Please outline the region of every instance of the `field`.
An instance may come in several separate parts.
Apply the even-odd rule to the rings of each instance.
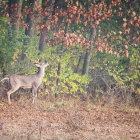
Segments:
[[[121,107],[105,105],[105,106],[98,105],[91,102],[78,100],[79,99],[61,100],[62,99],[52,102],[45,100],[39,99],[34,106],[31,101],[32,100],[22,97],[16,101],[17,100],[12,100],[12,104],[10,107],[7,103],[7,97],[0,99],[0,140],[95,140],[140,140],[140,110],[128,107]]]

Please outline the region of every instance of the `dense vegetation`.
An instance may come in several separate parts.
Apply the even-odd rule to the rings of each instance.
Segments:
[[[0,3],[0,71],[1,78],[2,77],[8,74],[31,74],[35,72],[34,64],[38,59],[42,62],[47,61],[51,65],[47,68],[43,83],[44,89],[41,94],[49,94],[57,96],[68,94],[72,96],[85,95],[93,97],[98,100],[98,99],[102,98],[106,101],[110,100],[113,97],[117,101],[132,104],[137,104],[140,100],[140,90],[139,77],[140,63],[139,59],[140,49],[140,9],[138,0],[130,1],[132,0],[87,0],[29,0],[31,1],[23,0],[1,0]]]

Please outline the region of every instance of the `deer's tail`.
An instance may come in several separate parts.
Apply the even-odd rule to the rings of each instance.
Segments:
[[[7,77],[4,78],[0,81],[8,80],[9,82],[9,78]]]

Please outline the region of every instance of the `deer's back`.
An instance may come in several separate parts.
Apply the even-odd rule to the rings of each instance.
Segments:
[[[25,88],[32,88],[34,86],[39,87],[40,83],[41,85],[42,80],[43,79],[37,76],[39,75],[14,75],[10,77],[10,82],[11,86],[15,86]]]

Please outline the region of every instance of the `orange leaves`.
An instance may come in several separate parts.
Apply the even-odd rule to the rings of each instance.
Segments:
[[[54,20],[57,24],[58,18],[58,16],[54,16]]]
[[[112,2],[113,6],[120,5],[121,0],[112,0]]]
[[[57,6],[54,12],[55,14],[52,15],[52,11],[50,8],[50,6],[44,7],[38,6],[36,2],[34,9],[30,6],[32,5],[24,6],[28,4],[23,5],[22,12],[22,14],[17,17],[14,14],[14,18],[16,19],[20,19],[20,24],[22,20],[26,18],[27,15],[30,15],[30,19],[33,20],[34,20],[39,17],[43,18],[42,19],[47,16],[47,20],[51,20],[51,24],[53,25],[49,25],[48,23],[42,23],[49,30],[51,27],[52,26],[54,27],[58,22],[59,18],[63,19],[62,20],[62,23],[66,22],[71,23],[75,22],[77,24],[81,24],[83,21],[85,27],[86,26],[90,23],[92,28],[95,28],[96,25],[99,25],[102,20],[105,20],[111,17],[112,15],[112,11],[111,7],[109,7],[103,2],[96,3],[96,1],[93,2],[95,2],[94,4],[91,2],[89,3],[92,3],[89,7],[88,10],[86,10],[80,5],[79,1],[72,2],[74,1],[72,0],[65,0],[66,4],[67,4],[67,8],[65,8],[62,10],[59,8]],[[13,10],[18,10],[19,6],[18,8],[19,5],[15,4],[17,5],[12,5]],[[42,25],[40,25],[41,28],[38,27],[40,26],[37,26],[37,29],[41,29],[44,26]],[[7,16],[8,18],[8,15]]]
[[[71,6],[67,7],[70,9],[66,11],[69,11],[69,15],[72,14],[74,14],[75,19],[74,19],[77,24],[81,23],[81,19],[80,18],[81,16],[84,17],[84,26],[87,26],[87,24],[89,21],[92,25],[93,23],[97,25],[101,22],[99,21],[105,20],[111,17],[112,15],[112,10],[110,6],[108,9],[106,8],[107,6],[104,2],[100,2],[100,3],[93,4],[92,3],[88,9],[88,11],[83,11],[85,10],[78,7]],[[72,17],[70,16],[69,16],[70,18]]]
[[[134,21],[138,20],[137,19],[136,15],[134,18]]]
[[[81,36],[77,36],[76,34],[72,33],[67,33],[65,37],[63,39],[65,48],[66,47],[68,47],[73,46],[77,44],[80,44],[82,47],[85,40],[83,37],[84,36],[79,35]]]
[[[122,17],[122,14],[124,13],[120,12],[119,11],[118,16]]]
[[[77,14],[77,7],[76,6],[71,6],[71,7],[70,6],[68,10],[70,10],[71,12],[73,12],[74,15]],[[71,10],[72,10],[72,11]]]
[[[128,49],[128,45],[125,45],[125,49]]]
[[[7,12],[6,17],[9,18],[9,14]]]
[[[45,24],[46,27],[49,31],[50,27],[50,23],[47,21]]]
[[[125,49],[124,52],[125,52],[125,56],[128,57],[129,57],[129,53],[127,49]]]
[[[136,16],[136,12],[134,10],[132,13],[133,17]]]
[[[130,28],[126,28],[128,29],[124,29],[124,34],[129,34],[130,32]]]
[[[91,28],[95,28],[95,25],[93,24],[90,25]]]
[[[116,57],[118,57],[122,55],[126,55],[124,56],[129,57],[129,53],[128,48],[129,50],[129,45],[130,45],[128,40],[127,40],[124,42],[121,35],[124,33],[122,32],[121,31],[117,33],[118,32],[111,31],[113,32],[109,32],[108,34],[101,37],[96,40],[95,44],[96,46],[95,53],[97,53],[97,51],[102,52],[104,52],[112,55],[116,55]]]
[[[135,24],[135,28],[136,28],[140,27],[140,24],[138,23]]]
[[[126,22],[128,20],[125,18],[123,18],[123,21]]]
[[[127,23],[125,21],[123,24],[123,27],[126,27],[127,25]]]
[[[68,47],[73,46],[79,44],[81,46],[88,46],[88,41],[87,43],[82,35],[77,35],[74,33],[70,33],[64,34],[64,31],[59,31],[61,32],[57,32],[53,35],[55,35],[55,38],[50,41],[50,45],[51,45],[53,46],[58,45],[63,43],[64,47]]]
[[[98,25],[100,21],[101,20],[96,20],[96,25]]]
[[[128,10],[127,9],[127,14],[130,14],[128,15],[130,16],[127,15],[127,20],[124,16],[123,21],[124,23],[121,25],[124,27],[123,32],[126,36],[127,35],[128,39],[130,39],[130,36],[128,34],[131,34],[132,31],[132,35],[135,31],[135,35],[136,33],[138,37],[139,35],[138,31],[137,33],[139,26],[140,28],[140,17],[136,15],[138,14],[134,11]]]
[[[127,12],[129,15],[131,11],[129,10],[127,10]]]
[[[87,19],[84,23],[84,26],[87,26]]]
[[[129,24],[133,25],[133,21],[134,20],[130,19]]]
[[[107,43],[108,45],[107,39],[105,42],[105,38],[103,41],[101,38],[98,38],[95,43],[97,47],[97,50],[101,52],[102,52],[107,49]]]
[[[98,5],[99,9],[101,9],[103,8],[103,3],[99,3],[99,7]]]

